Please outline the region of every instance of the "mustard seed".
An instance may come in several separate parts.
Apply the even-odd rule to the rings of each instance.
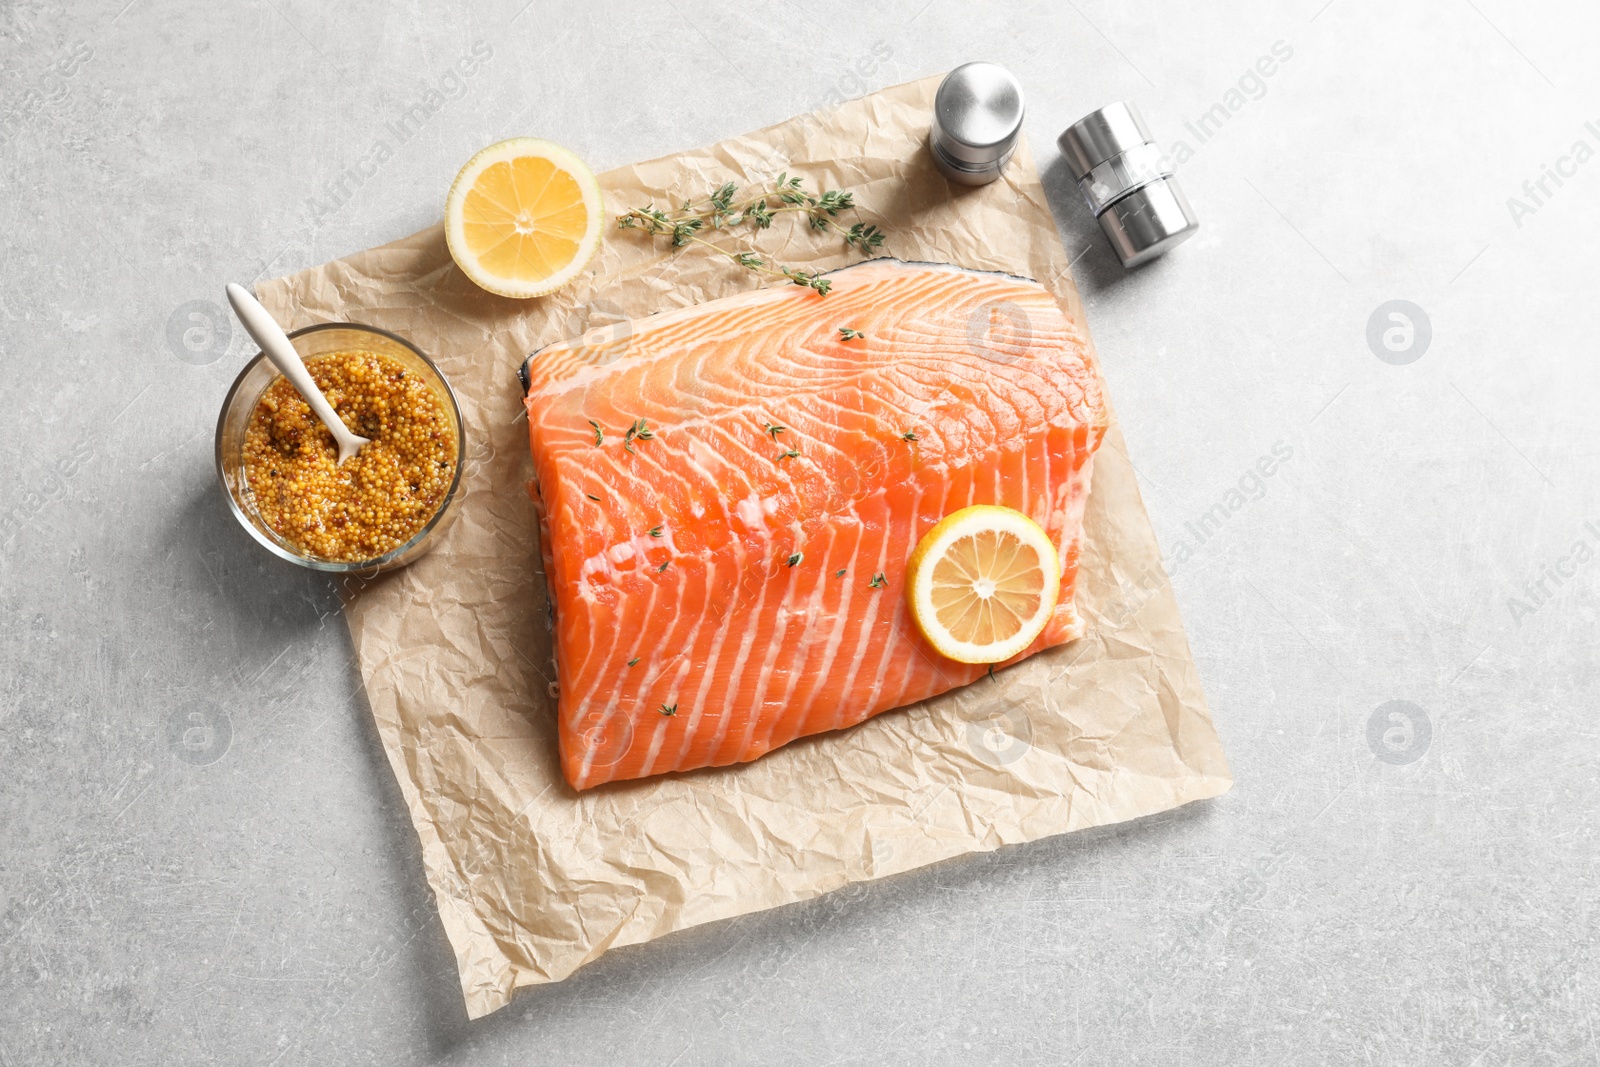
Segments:
[[[337,448],[330,434],[286,379],[276,378],[258,402],[245,433],[244,473],[257,513],[266,525],[308,556],[334,562],[358,562],[378,557],[403,545],[427,525],[442,504],[454,475],[458,439],[442,400],[418,375],[411,375],[393,358],[366,351],[341,351],[304,360],[308,370],[346,426],[372,441],[345,464],[337,463]]]

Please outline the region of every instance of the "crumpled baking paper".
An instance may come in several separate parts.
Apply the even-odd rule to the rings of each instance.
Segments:
[[[1137,486],[1115,423],[1095,461],[1077,597],[1088,635],[950,694],[882,715],[847,731],[801,739],[753,763],[573,792],[562,779],[557,758],[551,641],[536,522],[526,487],[532,471],[516,369],[531,350],[600,326],[730,294],[762,282],[703,248],[679,249],[612,226],[592,269],[559,294],[521,303],[482,292],[453,265],[439,225],[405,239],[258,286],[263,304],[288,327],[343,319],[401,333],[435,359],[458,392],[468,431],[463,507],[438,548],[406,570],[371,581],[347,580],[344,611],[377,726],[422,843],[425,870],[456,957],[468,1013],[476,1018],[506,1006],[517,988],[559,980],[609,950],[977,851],[1143,816],[1225,792],[1232,784]],[[785,172],[854,193],[859,209],[843,220],[876,223],[889,235],[883,254],[1032,276],[1047,285],[1081,326],[1084,314],[1028,146],[1022,145],[998,182],[974,190],[950,185],[934,169],[925,144],[936,77],[896,87],[698,150],[617,169],[600,176],[609,212],[700,197],[724,181],[758,184]],[[835,235],[818,235],[790,215],[754,239],[758,250],[788,265],[828,270],[861,258]]]

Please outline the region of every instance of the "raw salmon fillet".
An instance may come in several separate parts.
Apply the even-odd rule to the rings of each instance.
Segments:
[[[969,504],[1001,504],[1031,515],[1060,549],[1062,586],[1054,618],[1025,656],[1080,635],[1073,592],[1092,457],[1107,427],[1103,390],[1081,334],[1039,283],[997,274],[878,260],[834,272],[829,295],[792,285],[756,291],[595,331],[531,355],[523,371],[546,573],[554,609],[561,761],[572,787],[752,760],[801,736],[839,729],[982,678],[987,669],[946,660],[926,644],[908,615],[903,584],[905,566],[920,538],[942,517]],[[846,341],[841,326],[865,334]]]

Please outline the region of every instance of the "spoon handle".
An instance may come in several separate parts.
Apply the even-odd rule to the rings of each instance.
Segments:
[[[353,452],[361,439],[348,429],[331,406],[309,373],[300,356],[278,323],[248,291],[238,284],[228,283],[226,290],[230,304],[247,331],[276,368],[293,386],[339,443],[341,456],[347,451]]]

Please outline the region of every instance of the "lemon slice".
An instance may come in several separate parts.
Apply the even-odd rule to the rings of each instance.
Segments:
[[[528,298],[548,294],[566,284],[588,264],[600,245],[603,229],[603,204],[599,184],[590,169],[573,153],[551,142],[533,138],[516,138],[495,143],[477,153],[459,172],[449,192],[445,215],[446,242],[456,263],[479,287],[512,298]]]
[[[1002,662],[1024,651],[1044,629],[1058,600],[1060,580],[1058,552],[1043,529],[1020,511],[993,505],[976,505],[944,517],[918,544],[908,564],[907,593],[910,612],[923,635],[939,653],[958,662],[980,664]]]

